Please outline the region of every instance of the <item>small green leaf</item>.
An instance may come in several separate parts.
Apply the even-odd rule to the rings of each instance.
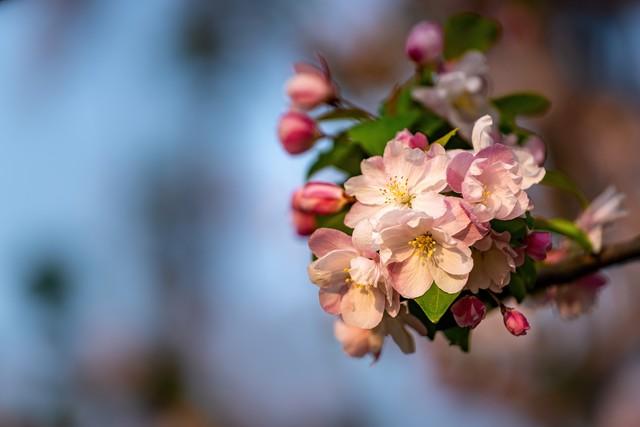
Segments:
[[[316,219],[318,228],[330,228],[339,230],[344,232],[350,235],[352,234],[352,230],[344,224],[344,219],[346,215],[347,211],[346,210],[332,215],[317,216]]]
[[[348,135],[352,141],[358,142],[367,153],[371,155],[381,155],[388,141],[394,138],[397,132],[410,127],[417,121],[420,115],[419,111],[412,111],[396,116],[384,116],[375,120],[361,123],[353,127],[347,131]]]
[[[457,127],[449,132],[445,135],[435,141],[434,143],[439,144],[443,146],[446,146],[450,139],[457,133],[458,129]]]
[[[462,13],[453,16],[446,22],[444,30],[445,34],[445,49],[444,54],[446,59],[452,59],[460,56],[466,52],[472,50],[486,51],[493,46],[500,36],[500,25],[495,21],[473,13]]]
[[[346,109],[337,108],[326,112],[316,117],[316,121],[322,122],[322,121],[345,120],[367,120],[371,117],[369,113],[360,109],[356,108],[352,108]]]
[[[426,315],[431,322],[437,323],[460,293],[460,292],[452,294],[447,293],[440,289],[434,282],[425,294],[415,299]]]
[[[559,189],[569,193],[576,197],[583,208],[587,207],[589,203],[588,199],[584,195],[573,181],[568,177],[559,171],[547,170],[545,175],[541,183],[543,185]]]
[[[360,163],[366,155],[360,146],[357,144],[339,140],[335,142],[332,147],[325,151],[320,153],[314,162],[310,166],[305,177],[308,179],[317,172],[325,168],[332,166],[344,172],[350,176],[356,175],[360,173]]]
[[[470,332],[469,328],[454,327],[443,330],[444,335],[452,346],[459,346],[464,353],[469,352],[469,340]]]
[[[518,93],[494,99],[493,102],[497,109],[500,111],[501,115],[512,119],[518,116],[534,116],[544,114],[550,108],[550,103],[548,99],[540,95],[532,93]]]
[[[395,86],[391,93],[381,106],[381,116],[394,116],[408,113],[415,109],[415,105],[411,93],[414,86],[409,82],[401,86]]]
[[[593,251],[592,245],[586,233],[574,223],[568,220],[561,218],[548,219],[536,218],[535,221],[535,229],[549,231],[566,236],[578,244],[586,251],[590,253]]]

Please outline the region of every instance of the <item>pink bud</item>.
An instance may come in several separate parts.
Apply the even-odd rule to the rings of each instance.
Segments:
[[[528,321],[524,315],[520,312],[512,308],[506,307],[503,306],[501,309],[505,326],[508,331],[515,336],[525,335],[530,328]]]
[[[323,182],[309,182],[301,189],[295,192],[292,200],[293,208],[303,212],[318,215],[326,215],[338,212],[344,207],[348,200],[342,188],[336,184]]]
[[[453,304],[451,308],[452,313],[457,324],[461,327],[466,327],[475,328],[484,318],[486,314],[486,308],[484,303],[478,298],[472,295],[468,295],[460,299]]]
[[[309,236],[316,230],[317,226],[316,219],[314,215],[294,209],[292,211],[292,218],[295,230],[298,235],[303,236]]]
[[[320,135],[319,131],[314,120],[306,114],[295,111],[289,111],[280,118],[278,129],[278,133],[281,144],[288,153],[293,154],[299,154],[304,152],[311,148]]]
[[[295,68],[296,74],[290,78],[286,85],[286,91],[292,102],[295,107],[305,110],[309,110],[336,98],[336,89],[326,71],[321,70],[309,64],[296,64]]]
[[[406,145],[407,147],[412,148],[426,149],[428,145],[428,140],[426,136],[418,131],[415,135],[406,129],[398,132],[394,138],[395,141],[398,141]]]
[[[542,166],[544,164],[546,157],[546,147],[543,141],[539,138],[535,136],[530,136],[525,142],[523,146],[526,150],[530,152],[538,166]]]
[[[542,261],[546,259],[548,250],[551,250],[552,244],[551,237],[552,239],[551,233],[547,232],[532,232],[527,236],[526,243],[526,253],[532,258],[537,261]]]
[[[407,55],[410,59],[418,64],[424,64],[433,62],[441,56],[443,51],[443,35],[441,26],[437,23],[426,21],[422,21],[414,26],[409,35],[406,42],[405,49]]]

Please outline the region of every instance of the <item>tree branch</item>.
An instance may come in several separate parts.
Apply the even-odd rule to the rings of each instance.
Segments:
[[[640,236],[637,236],[632,239],[627,241],[604,247],[602,251],[598,254],[586,255],[578,256],[556,264],[543,266],[539,269],[536,284],[536,291],[541,290],[554,285],[569,283],[575,280],[609,266],[629,262],[640,258]]]

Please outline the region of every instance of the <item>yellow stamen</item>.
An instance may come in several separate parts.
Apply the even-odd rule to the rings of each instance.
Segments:
[[[414,200],[415,196],[409,193],[408,186],[408,178],[395,176],[388,179],[386,187],[381,190],[387,204],[396,203],[407,206],[407,207],[411,208],[412,202]]]
[[[430,232],[425,234],[421,235],[412,240],[408,242],[409,246],[413,247],[417,251],[419,255],[427,258],[431,258],[435,251],[437,243],[432,236]]]

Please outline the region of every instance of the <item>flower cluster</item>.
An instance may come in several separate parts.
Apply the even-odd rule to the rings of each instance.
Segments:
[[[553,254],[550,231],[591,239],[594,249],[599,250],[602,224],[619,213],[611,198],[596,203],[574,224],[535,219],[531,214],[534,205],[527,191],[545,179],[545,145],[538,136],[516,124],[516,116],[542,113],[549,105],[543,97],[529,93],[490,99],[487,61],[474,40],[466,50],[464,40],[456,40],[459,18],[455,17],[444,27],[432,22],[420,22],[410,33],[404,50],[416,66],[415,76],[389,94],[376,117],[342,98],[323,58],[322,68],[300,63],[286,88],[292,108],[281,118],[278,131],[281,144],[290,155],[307,151],[321,138],[332,140],[329,146],[310,167],[309,176],[330,165],[346,174],[342,183],[310,181],[292,195],[293,222],[299,235],[310,236],[308,243],[315,258],[307,268],[311,282],[318,287],[320,307],[337,318],[334,332],[348,354],[358,358],[370,353],[377,361],[386,335],[391,337],[406,354],[414,351],[415,345],[407,327],[432,339],[436,331],[443,331],[449,340],[465,349],[469,331],[479,325],[490,310],[500,308],[506,329],[515,336],[525,335],[530,324],[523,314],[503,302],[511,298],[519,302],[535,288],[536,263],[549,262]],[[338,119],[352,123],[334,136],[321,131],[323,121]],[[472,14],[461,18],[466,26],[476,23],[483,29],[492,28],[493,22]],[[489,32],[484,44],[491,45],[493,32]]]

